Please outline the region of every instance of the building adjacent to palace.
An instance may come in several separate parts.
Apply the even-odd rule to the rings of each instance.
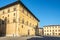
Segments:
[[[45,26],[43,27],[44,31],[44,35],[47,36],[60,36],[60,25],[47,25],[49,26]]]
[[[37,35],[38,34],[37,29],[38,31],[38,25],[39,21],[37,17],[35,17],[31,11],[20,1],[15,1],[17,2],[14,2],[10,4],[0,8],[0,33],[1,35],[10,36],[22,36],[33,35]]]
[[[39,28],[39,35],[42,36],[43,36],[44,32],[43,34],[43,28]]]

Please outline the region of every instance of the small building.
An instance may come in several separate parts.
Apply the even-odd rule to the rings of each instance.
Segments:
[[[39,35],[42,36],[43,36],[43,28],[39,28]]]
[[[10,36],[22,36],[35,35],[37,34],[37,30],[39,22],[39,19],[26,7],[21,1],[17,1],[15,2],[14,2],[5,6],[0,8],[0,16],[1,22],[0,20],[0,25],[1,31],[0,29],[1,35]]]
[[[44,31],[44,36],[60,36],[60,25],[48,25],[43,27]]]

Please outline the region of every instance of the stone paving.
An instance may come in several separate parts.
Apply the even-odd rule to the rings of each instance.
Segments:
[[[0,40],[26,40],[34,37],[38,37],[39,38],[41,36],[29,36],[27,37],[0,37]],[[41,38],[42,38],[43,37],[41,37]]]
[[[35,36],[29,36],[27,37],[0,37],[0,40],[60,40],[60,37],[47,37]]]

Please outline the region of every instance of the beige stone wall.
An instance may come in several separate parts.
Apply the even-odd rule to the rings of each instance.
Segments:
[[[39,28],[39,35],[42,36],[43,36],[43,28]]]
[[[60,36],[60,26],[50,26],[42,28],[44,29],[44,35],[53,36]]]
[[[35,29],[37,25],[38,27],[37,23],[38,25],[38,21],[34,18],[36,17],[32,17],[34,16],[32,15],[27,11],[29,10],[26,10],[21,4],[17,4],[12,6],[11,6],[2,10],[0,10],[0,19],[6,21],[6,23],[4,27],[5,27],[6,35],[7,36],[18,36],[31,35],[35,35],[35,30],[34,27]],[[24,24],[22,20],[24,19]],[[13,9],[16,8],[16,10]],[[27,23],[28,20],[28,25]],[[8,11],[9,9],[9,13]],[[8,20],[5,20],[6,19]],[[2,26],[1,25],[1,27],[2,27]],[[3,29],[3,31],[4,31],[4,30]]]
[[[19,12],[20,12],[20,29],[23,31],[20,34],[22,34],[22,35],[28,35],[28,30],[29,30],[29,35],[35,35],[35,29],[34,29],[37,25],[38,21],[24,7],[20,5],[20,9]],[[22,23],[22,21],[24,19],[24,23]],[[28,21],[28,25],[27,25],[27,21]],[[23,25],[23,28],[22,28],[22,25]],[[23,29],[25,29],[23,30]],[[25,32],[26,31],[26,32]]]

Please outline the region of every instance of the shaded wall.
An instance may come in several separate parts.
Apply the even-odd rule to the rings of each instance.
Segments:
[[[6,34],[6,19],[4,20],[0,19],[0,36],[5,36]]]

